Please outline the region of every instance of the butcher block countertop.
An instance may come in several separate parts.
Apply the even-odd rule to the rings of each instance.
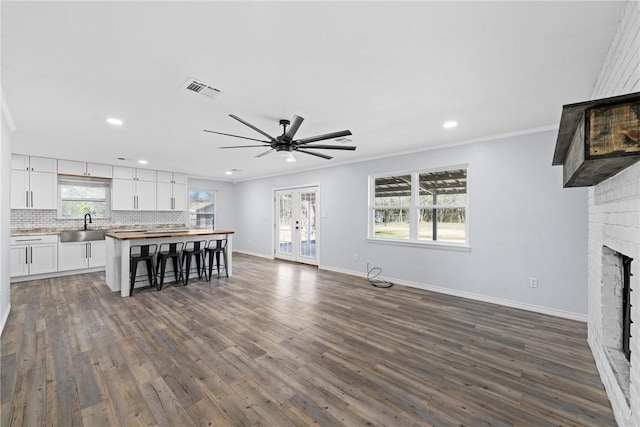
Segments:
[[[200,229],[168,229],[166,230],[131,231],[112,231],[105,234],[107,236],[119,240],[128,240],[145,239],[160,238],[183,237],[214,235],[224,234],[225,235],[234,234],[234,231],[222,230]]]

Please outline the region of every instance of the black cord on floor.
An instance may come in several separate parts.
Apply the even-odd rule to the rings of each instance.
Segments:
[[[382,272],[381,268],[375,267],[369,268],[369,263],[367,263],[367,278],[371,285],[380,288],[388,288],[394,285],[392,283],[387,281],[376,279]]]

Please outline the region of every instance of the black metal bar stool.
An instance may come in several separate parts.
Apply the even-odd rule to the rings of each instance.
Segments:
[[[135,245],[130,247],[130,255],[129,259],[130,267],[130,296],[132,296],[134,292],[134,286],[136,282],[137,270],[138,263],[142,261],[146,262],[147,273],[150,287],[156,284],[156,289],[158,289],[155,279],[154,259],[157,249],[157,244],[149,244],[147,245]]]
[[[208,258],[208,275],[209,273],[208,281],[212,280],[211,279],[213,266],[214,257],[215,257],[218,276],[220,275],[221,264],[220,261],[220,256],[222,253],[223,263],[222,268],[225,272],[227,278],[228,277],[227,264],[228,261],[227,256],[227,236],[224,237],[210,240],[207,244],[207,246],[205,249],[205,254]]]
[[[195,256],[198,278],[201,278],[204,271],[206,278],[205,262],[205,255],[204,250],[207,242],[204,240],[200,241],[189,241],[185,243],[182,253],[182,262],[183,266],[182,269],[184,276],[184,284],[186,287],[191,271],[191,259]]]
[[[174,274],[176,282],[182,281],[182,263],[180,259],[181,253],[185,243],[179,242],[172,243],[161,243],[156,258],[156,286],[159,291],[163,287],[166,268],[166,264],[168,259],[172,260]],[[158,273],[160,276],[160,281],[157,277]]]

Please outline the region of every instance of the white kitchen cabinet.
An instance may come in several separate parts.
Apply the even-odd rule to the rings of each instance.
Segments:
[[[40,172],[57,173],[57,161],[56,159],[13,154],[11,158],[11,170],[22,170]]]
[[[87,242],[71,242],[67,243],[59,243],[58,248],[59,255],[58,260],[58,271],[64,271],[84,269],[87,268],[87,257],[88,255]]]
[[[11,209],[57,209],[57,187],[56,160],[52,159],[36,157],[31,157],[19,155],[12,155],[11,185],[10,189]]]
[[[39,236],[20,236],[11,238],[10,249],[10,276],[15,277],[56,272],[58,267],[58,252],[57,235],[43,235]]]
[[[102,240],[97,241],[58,243],[58,271],[82,270],[83,269],[98,267],[104,267],[106,263],[105,248],[106,241]]]
[[[132,180],[112,178],[111,195],[111,210],[135,210],[136,202],[136,182]]]
[[[158,179],[157,188],[157,210],[162,211],[182,211],[186,210],[187,181],[187,175],[177,173],[158,171],[157,175]]]
[[[106,264],[106,240],[99,241],[95,241],[89,242],[89,251],[88,266],[89,268],[98,267],[104,267]]]
[[[112,201],[111,210],[133,210],[156,211],[156,193],[157,189],[156,176],[156,171],[119,167],[114,167],[111,192]]]
[[[112,178],[112,166],[94,163],[65,160],[58,160],[58,165],[57,172],[60,174],[82,176],[86,176],[102,178]]]
[[[10,250],[10,277],[28,276],[29,272],[29,245],[25,244],[23,245],[11,245]]]
[[[151,181],[156,182],[157,176],[155,170],[143,169],[131,168],[127,167],[113,166],[113,178],[120,179],[136,180],[147,181]]]

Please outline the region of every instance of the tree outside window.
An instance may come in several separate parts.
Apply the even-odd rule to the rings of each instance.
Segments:
[[[370,200],[371,224],[370,238],[416,241],[420,242],[433,241],[465,244],[467,241],[467,224],[466,220],[467,200],[467,168],[432,171],[418,171],[396,175],[372,177],[372,192]]]

